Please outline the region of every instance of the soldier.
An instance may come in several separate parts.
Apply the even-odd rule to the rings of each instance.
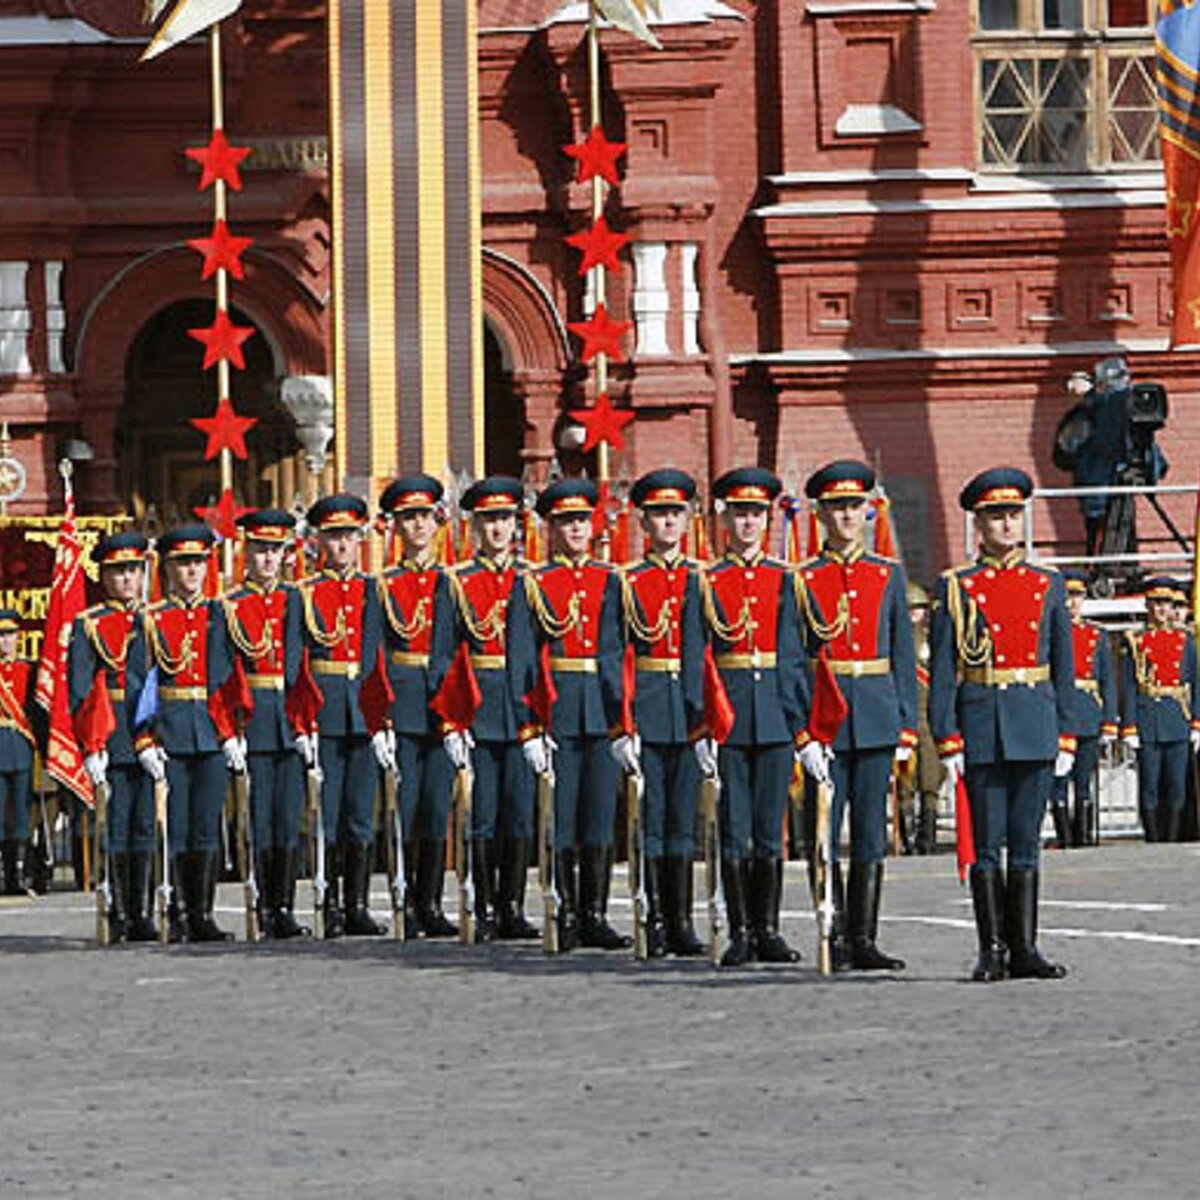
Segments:
[[[944,780],[944,772],[929,727],[928,704],[930,650],[928,638],[930,607],[929,594],[920,584],[909,582],[906,596],[916,652],[917,701],[918,705],[918,739],[914,755],[898,770],[898,780],[906,805],[913,813],[917,828],[915,848],[918,855],[931,855],[937,852],[937,826],[939,798]]]
[[[534,781],[519,745],[517,712],[508,687],[505,633],[510,602],[523,566],[512,553],[517,519],[523,505],[523,485],[514,478],[496,476],[474,483],[461,498],[461,508],[471,514],[477,553],[449,574],[450,591],[454,601],[455,643],[466,640],[482,699],[472,729],[474,780],[472,807],[472,861],[476,900],[476,940],[534,940],[541,934],[524,916],[525,885],[534,830]],[[493,903],[493,846],[500,846],[499,887]]]
[[[1112,745],[1117,735],[1117,688],[1107,634],[1101,626],[1083,620],[1082,612],[1087,593],[1087,576],[1081,571],[1066,571],[1064,575],[1067,608],[1071,618],[1075,674],[1071,723],[1077,739],[1076,755],[1071,775],[1055,778],[1052,809],[1058,846],[1064,849],[1069,845],[1082,846],[1088,844],[1096,824],[1096,810],[1092,791],[1101,747]],[[1068,806],[1068,783],[1074,784],[1075,807],[1073,819]]]
[[[640,510],[646,546],[645,558],[624,572],[622,594],[625,638],[635,652],[632,709],[644,778],[644,835],[647,947],[650,958],[668,953],[695,957],[705,952],[692,924],[694,836],[699,770],[689,739],[691,715],[702,707],[702,669],[704,636],[696,571],[680,552],[696,487],[693,478],[680,470],[662,469],[645,474],[634,483],[629,499]]]
[[[533,774],[544,774],[552,762],[555,779],[555,875],[560,896],[559,945],[564,952],[579,944],[611,951],[630,947],[631,939],[616,932],[607,920],[615,825],[618,766],[627,771],[640,771],[633,738],[622,731],[622,664],[620,583],[615,570],[591,557],[594,512],[599,498],[596,485],[588,479],[570,478],[551,483],[537,499],[537,511],[548,523],[551,560],[523,576],[523,588],[514,589],[508,632],[510,688],[520,720],[519,738]],[[540,679],[557,694],[548,727],[544,729],[527,704]],[[540,676],[543,665],[549,665],[549,682]]]
[[[281,510],[263,509],[241,515],[237,521],[245,537],[246,579],[224,599],[225,621],[233,648],[240,654],[254,706],[242,735],[247,748],[256,875],[265,890],[265,936],[281,939],[310,935],[311,930],[297,922],[294,911],[301,811],[304,797],[302,762],[285,711],[285,695],[296,681],[300,660],[299,598],[294,588],[282,582],[282,567],[295,525],[294,516]]]
[[[32,774],[35,738],[30,716],[34,671],[30,663],[16,657],[20,628],[20,616],[14,609],[0,609],[0,827],[4,893],[8,895],[25,895],[23,850],[29,837]]]
[[[376,660],[380,636],[379,600],[375,582],[358,568],[361,545],[368,514],[367,505],[357,496],[342,493],[320,498],[307,512],[307,522],[317,535],[323,566],[299,585],[301,644],[308,653],[311,670],[323,698],[315,730],[297,730],[296,742],[307,767],[319,766],[322,773],[321,804],[326,843],[324,922],[326,938],[378,934],[382,929],[371,916],[368,906],[371,859],[375,833],[376,759],[391,732],[382,728],[369,734],[358,697],[363,675]],[[338,874],[344,876],[344,912],[338,896]]]
[[[80,613],[73,624],[68,651],[68,703],[75,718],[102,672],[117,725],[104,746],[86,754],[84,768],[95,788],[107,782],[110,789],[107,826],[112,898],[109,921],[111,943],[155,941],[157,933],[153,917],[154,808],[152,787],[135,754],[126,701],[127,654],[143,598],[148,539],[134,530],[111,535],[98,543],[92,554],[106,599]]]
[[[1025,561],[1021,544],[1023,505],[1033,491],[1032,479],[1019,468],[996,468],[977,475],[961,490],[960,505],[973,513],[981,547],[977,561],[945,572],[937,584],[931,638],[930,721],[944,764],[953,777],[964,770],[973,824],[976,859],[970,877],[981,956],[971,978],[984,983],[1011,977],[1061,978],[1066,969],[1045,959],[1036,947],[1040,830],[1054,775],[1067,775],[1073,764],[1075,741],[1070,724],[1074,677],[1070,629],[1061,575]],[[1005,883],[1000,862],[1004,843],[1008,846],[1008,877]]]
[[[701,575],[702,609],[718,669],[737,718],[720,752],[722,875],[729,920],[729,944],[721,965],[736,966],[752,961],[794,963],[800,958],[778,931],[782,888],[782,823],[797,750],[805,724],[808,702],[806,658],[800,638],[795,589],[786,564],[765,557],[762,546],[769,524],[770,506],[782,488],[777,477],[765,469],[750,467],[726,471],[712,486],[725,530],[727,552]],[[711,747],[702,739],[696,745],[702,771]]]
[[[813,656],[823,646],[849,709],[832,748],[833,805],[831,814],[835,904],[841,892],[839,848],[843,811],[849,807],[851,851],[847,916],[850,967],[861,970],[903,970],[905,963],[878,950],[876,939],[886,851],[886,813],[894,761],[907,762],[917,741],[917,692],[914,643],[905,598],[907,583],[901,564],[864,551],[862,543],[868,496],[875,486],[874,472],[862,462],[843,460],[828,464],[809,476],[805,494],[816,503],[824,534],[822,552],[801,566],[795,589],[808,650]],[[805,761],[821,771],[820,759],[809,750]]]
[[[1173,623],[1173,608],[1181,588],[1174,580],[1157,576],[1146,582],[1147,627],[1127,634],[1123,659],[1122,718],[1121,736],[1126,747],[1137,754],[1140,810],[1146,841],[1178,841],[1186,793],[1189,743],[1193,752],[1200,746],[1200,686],[1194,638]]]
[[[394,747],[405,848],[405,866],[410,882],[406,893],[414,898],[411,931],[429,938],[456,937],[458,929],[442,912],[446,838],[454,771],[470,753],[462,739],[449,739],[460,760],[452,765],[441,738],[441,729],[429,705],[452,654],[453,620],[446,574],[432,556],[443,486],[428,475],[413,475],[394,480],[380,497],[381,512],[392,520],[400,549],[399,563],[385,572],[378,585],[388,679],[394,698],[390,715],[392,729],[389,746]],[[389,766],[386,747],[379,766]]]
[[[214,724],[216,706],[209,703],[228,677],[230,665],[223,614],[218,602],[205,598],[204,585],[215,536],[206,525],[188,525],[168,532],[157,542],[166,575],[166,596],[140,613],[127,654],[126,705],[139,763],[152,781],[168,783],[168,822],[173,877],[181,890],[186,928],[180,920],[177,900],[173,897],[171,940],[226,941],[233,937],[214,922],[213,910],[219,867],[220,820],[225,800],[227,770],[245,770],[245,753],[231,726]]]

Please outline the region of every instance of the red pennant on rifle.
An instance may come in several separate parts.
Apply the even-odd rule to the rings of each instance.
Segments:
[[[621,730],[628,735],[633,734],[636,728],[634,714],[634,703],[636,691],[636,657],[634,644],[630,642],[625,647],[622,662],[622,697]]]
[[[719,744],[724,744],[731,734],[736,718],[736,714],[716,664],[711,646],[706,646],[704,654],[703,679],[704,717],[710,736]]]
[[[368,731],[373,734],[387,727],[391,708],[395,697],[388,677],[382,647],[377,652],[375,663],[371,672],[364,678],[359,691],[359,705]]]
[[[558,697],[557,689],[554,683],[550,662],[550,650],[549,643],[544,643],[540,654],[537,678],[532,689],[522,698],[543,728],[549,728],[554,705]]]
[[[224,684],[210,696],[207,703],[208,711],[219,736],[223,741],[236,735],[239,728],[248,720],[254,709],[254,701],[242,660],[239,656],[234,659],[234,666]]]
[[[823,650],[818,655],[808,727],[810,738],[827,746],[832,745],[849,712],[848,706]]]
[[[446,724],[460,731],[470,730],[482,701],[482,693],[472,666],[468,644],[464,641],[460,645],[436,694],[430,704],[430,708],[441,717]]]
[[[285,714],[292,729],[298,733],[310,733],[316,730],[319,713],[324,703],[324,697],[316,681],[312,671],[308,651],[305,649],[296,682],[289,691],[285,703]]]
[[[975,864],[976,858],[972,816],[966,784],[962,773],[957,773],[955,779],[955,813],[957,861],[960,883],[965,882],[968,868]]]
[[[117,729],[117,721],[106,683],[105,672],[98,671],[91,689],[76,712],[74,718],[74,730],[76,738],[85,753],[89,755],[103,750],[111,736]]]

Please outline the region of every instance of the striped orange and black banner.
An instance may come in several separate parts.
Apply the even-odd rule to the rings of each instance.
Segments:
[[[371,492],[396,472],[422,470],[440,477],[449,468],[480,473],[483,457],[483,401],[480,196],[476,90],[475,0],[333,0],[329,7],[331,135],[334,261],[334,361],[338,474],[349,485]]]

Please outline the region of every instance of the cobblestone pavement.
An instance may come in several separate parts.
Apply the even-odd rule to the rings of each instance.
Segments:
[[[957,886],[951,856],[891,863],[880,944],[910,961],[903,976],[818,978],[813,967],[814,924],[797,865],[789,868],[785,930],[806,954],[800,966],[717,973],[703,963],[634,964],[625,957],[585,951],[548,962],[533,948],[354,942],[99,951],[88,944],[93,910],[75,893],[0,904],[0,1196],[193,1197],[660,1197],[1175,1197],[1196,1194],[1195,1139],[1200,1106],[1200,848],[1121,845],[1045,857],[1042,949],[1071,966],[1067,981],[966,985],[975,947],[967,892]],[[223,923],[240,929],[237,887],[222,887]],[[614,905],[617,924],[628,922],[629,904]]]

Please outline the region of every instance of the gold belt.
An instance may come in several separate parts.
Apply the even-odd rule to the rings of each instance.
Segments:
[[[1139,690],[1142,694],[1154,698],[1170,698],[1185,704],[1189,698],[1188,688],[1183,685],[1165,685],[1150,684],[1142,686]]]
[[[314,674],[333,675],[340,675],[352,680],[357,678],[360,672],[360,664],[355,661],[344,661],[313,659],[309,661]]]
[[[502,670],[506,668],[506,656],[502,654],[495,654],[471,653],[470,658],[473,667],[483,670]]]
[[[126,695],[124,687],[108,687],[108,696],[113,700],[124,701]]]
[[[429,653],[397,650],[390,653],[389,660],[392,665],[419,668],[427,668],[429,664]]]
[[[285,687],[284,675],[262,674],[247,674],[247,683],[251,689],[279,691],[283,691]]]
[[[828,664],[834,676],[849,676],[854,677],[887,675],[891,672],[892,666],[890,658],[884,658],[857,660],[829,660]]]
[[[979,667],[965,667],[963,674],[964,682],[994,686],[1004,686],[1025,684],[1030,686],[1050,680],[1050,668],[1048,664],[1040,664],[1030,667],[1008,668],[996,668],[990,665]]]
[[[1076,689],[1097,697],[1100,695],[1100,686],[1098,681],[1093,679],[1082,679],[1075,682]]]
[[[775,668],[777,661],[776,652],[762,652],[756,651],[751,653],[719,653],[715,655],[716,665],[720,668],[735,670],[744,669]]]
[[[639,655],[635,657],[635,668],[640,671],[678,674],[681,669],[681,659],[676,657],[672,658],[659,658]]]
[[[158,695],[161,700],[172,701],[207,701],[208,697],[207,687],[163,687],[158,690]]]
[[[564,673],[596,674],[598,669],[596,660],[592,658],[574,658],[551,656],[550,661],[551,670]]]

